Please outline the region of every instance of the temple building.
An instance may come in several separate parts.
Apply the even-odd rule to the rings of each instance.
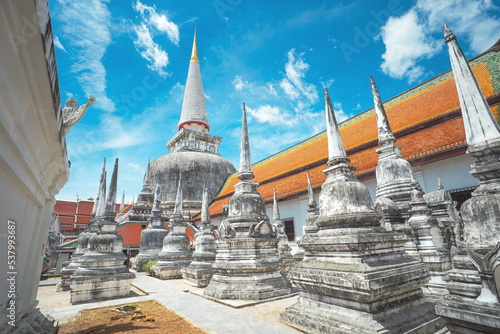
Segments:
[[[453,75],[450,70],[383,102],[387,116],[403,157],[411,164],[414,177],[426,194],[438,190],[438,177],[451,198],[460,206],[478,186],[478,180],[469,174],[469,167],[475,160],[466,154],[467,146],[460,106]],[[323,172],[328,157],[326,132],[322,132],[306,140],[253,164],[254,180],[260,184],[259,191],[266,201],[266,210],[268,215],[272,215],[273,187],[277,190],[281,218],[285,227],[285,231],[290,241],[302,239],[306,225],[306,217],[308,212],[307,179],[306,172],[309,172],[314,192],[317,197],[326,178]],[[379,146],[375,110],[371,108],[339,124],[341,137],[351,164],[357,168],[355,172],[356,177],[367,186],[374,201],[376,197],[376,183],[375,174],[378,158],[376,151]],[[469,61],[472,70],[497,122],[499,122],[500,86],[500,74],[498,70],[500,61],[500,40],[488,50]],[[224,218],[225,209],[234,191],[234,185],[238,182],[237,174],[233,174],[225,183],[211,204],[210,211],[212,222],[217,226]],[[370,85],[367,76],[366,94],[370,94]]]

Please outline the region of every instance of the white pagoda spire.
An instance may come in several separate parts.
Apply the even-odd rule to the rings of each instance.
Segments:
[[[102,193],[102,188],[103,182],[105,185],[106,175],[106,158],[104,158],[104,161],[101,176],[97,194],[96,198],[94,202],[93,209],[91,215],[93,221],[96,217],[101,197],[104,196],[105,198],[105,194]]]
[[[120,211],[122,212],[125,208],[125,191],[123,191],[121,204],[120,205]]]
[[[389,125],[386,113],[376,85],[372,77],[370,76],[371,85],[372,93],[374,101],[374,106],[376,115],[379,141],[379,145],[384,145],[388,143],[394,143],[396,140]]]
[[[109,191],[106,198],[106,205],[104,214],[104,218],[107,219],[115,221],[114,220],[114,219],[116,215],[116,202],[117,188],[118,166],[118,158],[116,158],[114,167],[110,183]]]
[[[201,218],[201,223],[204,225],[210,225],[210,221],[209,204],[209,200],[208,189],[206,185],[205,184],[202,199]]]
[[[186,125],[193,130],[198,129],[198,125],[201,125],[203,129],[199,132],[208,132],[210,128],[207,117],[204,94],[196,43],[196,30],[194,36],[192,52],[184,94],[183,102],[180,120],[178,126],[179,130]]]
[[[462,51],[456,40],[456,36],[451,31],[446,24],[444,28],[445,41],[448,45],[448,49],[458,94],[463,117],[466,136],[466,140],[470,150],[478,146],[488,146],[489,142],[496,141],[500,138],[500,128],[498,124],[495,120],[487,102],[481,91],[468,63],[464,56]]]
[[[175,204],[174,208],[173,215],[182,217],[183,212],[182,209],[182,199],[183,195],[182,192],[181,179],[181,175],[179,175],[179,178],[177,191]]]
[[[147,168],[144,176],[143,183],[143,192],[147,192],[151,191],[151,177],[150,164],[150,160],[149,158]]]
[[[276,191],[276,187],[272,187],[274,188],[273,199],[273,221],[274,223],[281,222],[280,214],[278,204],[277,196]]]
[[[311,210],[315,211],[317,207],[317,203],[314,196],[314,193],[311,181],[309,172],[306,171],[308,186],[308,207],[309,207],[308,211]]]
[[[329,161],[340,158],[347,158],[346,152],[345,152],[338,127],[338,126],[327,88],[325,86],[324,90],[327,128],[328,142]]]
[[[254,176],[251,165],[251,160],[249,140],[247,122],[246,111],[246,107],[244,102],[242,108],[242,131],[240,149],[240,161],[238,177],[241,180],[251,180]]]

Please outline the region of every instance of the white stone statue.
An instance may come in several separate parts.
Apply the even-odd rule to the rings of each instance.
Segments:
[[[63,109],[63,120],[64,130],[66,135],[68,134],[72,126],[82,119],[86,112],[89,107],[95,103],[96,99],[94,96],[90,95],[86,104],[78,106],[76,99],[72,97],[66,100],[65,106]]]

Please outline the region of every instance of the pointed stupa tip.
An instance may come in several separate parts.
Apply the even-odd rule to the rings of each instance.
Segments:
[[[109,191],[107,196],[105,214],[107,218],[114,218],[116,215],[116,202],[117,188],[118,166],[118,158],[116,158],[114,167],[110,183]]]
[[[123,211],[125,207],[125,191],[123,191],[121,204],[120,205],[120,211]]]
[[[103,219],[105,213],[106,205],[106,187],[107,173],[104,169],[103,174],[101,178],[100,191],[100,195],[97,207],[96,216],[96,220],[100,220]]]
[[[273,221],[276,222],[280,221],[281,220],[280,215],[278,204],[277,196],[276,191],[276,187],[272,187],[274,188],[273,201]]]
[[[181,179],[181,175],[180,173],[179,177],[177,193],[176,198],[175,206],[174,211],[174,215],[181,216],[182,216],[182,199],[183,193],[182,195]]]
[[[105,184],[106,174],[106,158],[104,158],[104,161],[100,178],[100,180],[96,197],[94,203],[91,215],[91,216],[93,220],[96,216],[100,200],[102,196],[101,189],[102,191],[102,185],[103,181]]]
[[[500,145],[500,127],[492,112],[488,103],[480,88],[478,83],[455,37],[449,28],[445,25],[445,41],[447,44],[452,70],[454,77],[459,99],[469,153],[484,151],[485,148]]]
[[[183,127],[196,131],[208,132],[210,128],[207,116],[203,86],[197,49],[196,38],[196,30],[195,32],[193,42],[193,46],[189,66],[188,74],[184,90],[184,93],[180,119],[178,125],[179,132]],[[199,125],[203,128],[200,130]]]
[[[205,225],[209,225],[210,223],[209,205],[209,201],[208,190],[207,186],[205,184],[202,199],[201,218],[201,223]]]
[[[310,177],[310,175],[308,171],[306,171],[307,178],[308,184],[308,206],[309,208],[313,208],[317,207],[317,204],[314,195],[314,193],[311,180]]]
[[[250,180],[254,178],[254,176],[251,165],[251,160],[249,140],[247,123],[246,110],[246,106],[244,102],[242,105],[242,130],[240,150],[240,163],[238,177],[241,180]]]
[[[380,145],[382,145],[395,142],[395,138],[390,127],[386,113],[376,85],[374,79],[370,76],[371,87],[374,103],[374,107],[376,115],[378,132],[379,139],[378,140]]]
[[[148,163],[146,171],[144,176],[143,183],[143,190],[145,190],[150,189],[151,183],[150,166],[150,159],[148,159]]]
[[[196,39],[196,29],[195,27],[194,33],[194,37],[193,41],[192,52],[190,60],[192,62],[199,62],[197,50]]]
[[[329,157],[329,161],[333,159],[343,158],[347,158],[340,135],[339,129],[331,102],[328,90],[325,86],[324,90],[325,100],[325,108],[327,127],[328,147]]]
[[[448,24],[444,24],[444,38],[446,43],[454,39],[456,39],[456,37],[451,30],[447,25]]]

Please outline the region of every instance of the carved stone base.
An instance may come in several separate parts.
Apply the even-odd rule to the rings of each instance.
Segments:
[[[158,255],[160,259],[155,265],[150,268],[150,275],[164,280],[182,278],[181,269],[189,267],[190,263],[191,263],[193,254],[189,246],[190,241],[185,232],[185,225],[177,225],[173,227],[173,231],[164,238],[163,243],[163,249]]]
[[[71,276],[74,272],[79,266],[78,262],[76,261],[78,257],[74,257],[76,258],[72,258],[72,261],[67,261],[68,263],[63,264],[63,268],[61,271],[61,282],[56,285],[55,290],[56,292],[65,291],[69,291],[70,289],[69,280]]]
[[[214,272],[213,266],[213,262],[205,262],[193,261],[188,268],[181,269],[182,275],[183,280],[187,283],[196,287],[201,287],[199,288],[205,287],[209,284]]]
[[[291,293],[291,286],[287,280],[278,272],[271,274],[256,274],[236,277],[232,276],[226,276],[214,274],[210,283],[204,291],[204,295],[218,299],[260,300],[283,296]]]
[[[131,268],[137,271],[138,272],[142,272],[143,270],[142,268],[144,264],[146,264],[149,262],[155,261],[159,261],[160,258],[159,258],[158,254],[141,254],[141,253],[136,256],[132,258],[131,257],[130,263],[131,261]]]
[[[289,325],[307,333],[339,333],[348,334],[355,333],[359,334],[390,333],[398,334],[403,333],[433,333],[444,327],[444,322],[434,314],[434,304],[425,301],[421,298],[410,300],[388,309],[384,309],[376,313],[371,313],[318,301],[318,296],[313,296],[307,293],[301,292],[301,296],[296,304],[286,309],[280,316],[282,321]]]
[[[496,303],[482,303],[471,299],[455,296],[446,296],[436,307],[436,313],[446,320],[448,329],[454,334],[459,334],[500,333],[500,304]]]
[[[71,292],[71,302],[72,304],[90,301],[110,299],[125,297],[129,295],[132,280],[136,277],[133,273],[125,272],[126,273],[108,274],[104,275],[72,277],[70,283],[72,291]]]
[[[228,299],[259,300],[286,295],[291,293],[291,284],[280,271],[280,262],[278,258],[277,247],[277,239],[270,237],[238,237],[240,238],[226,239],[217,241],[218,248],[216,260],[213,266],[215,271],[211,281],[203,293],[208,296],[219,299]]]
[[[182,274],[181,270],[190,266],[191,261],[190,259],[186,260],[177,260],[171,259],[173,260],[161,260],[151,267],[150,271],[150,275],[157,278],[164,280],[171,279],[175,279],[182,278]]]

